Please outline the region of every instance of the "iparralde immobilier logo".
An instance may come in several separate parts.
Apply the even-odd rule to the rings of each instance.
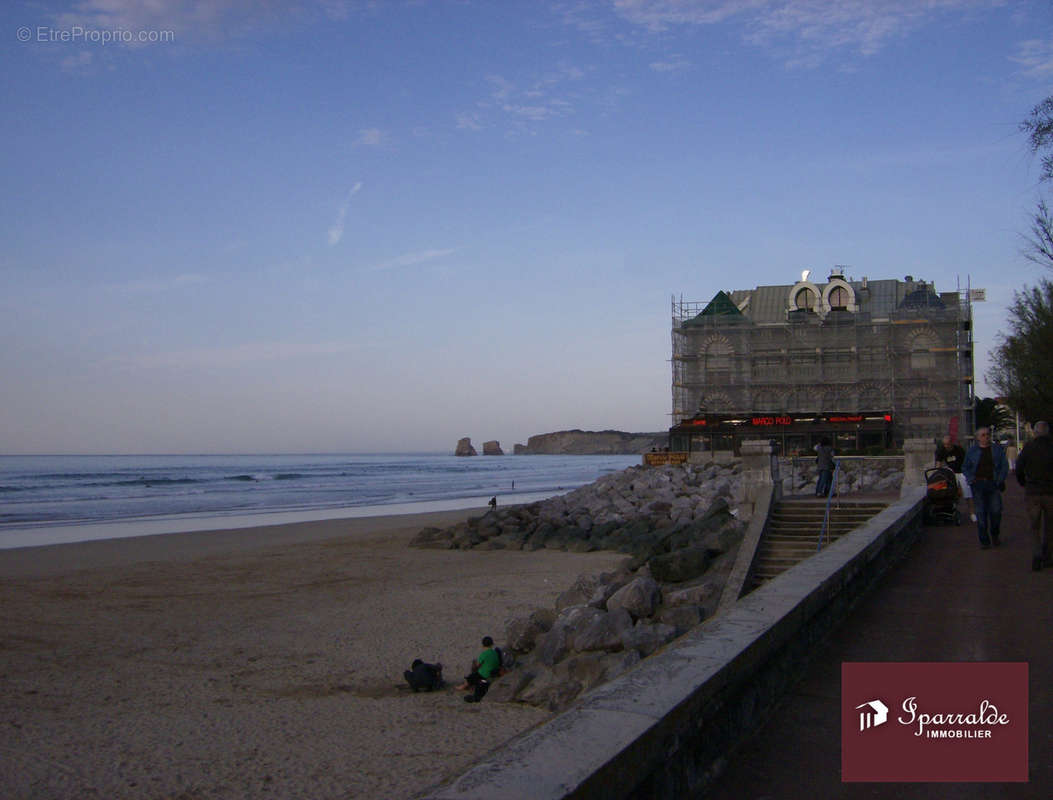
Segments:
[[[842,664],[842,782],[1026,782],[1028,778],[1028,663],[1017,662],[847,662]]]

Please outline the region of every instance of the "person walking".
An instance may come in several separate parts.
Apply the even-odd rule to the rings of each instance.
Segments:
[[[1025,488],[1025,502],[1033,538],[1032,569],[1039,572],[1043,566],[1051,566],[1051,546],[1053,542],[1051,535],[1051,516],[1053,512],[1053,440],[1050,435],[1050,424],[1041,420],[1034,425],[1035,437],[1024,446],[1017,457],[1015,474],[1019,484]]]
[[[983,550],[1000,544],[1000,528],[1002,512],[1002,497],[1008,472],[1008,462],[1002,445],[992,441],[990,429],[983,427],[976,430],[976,440],[967,451],[963,464],[962,471],[973,495],[980,545]]]
[[[834,452],[831,441],[828,437],[823,437],[815,448],[817,453],[817,482],[815,491],[816,497],[826,497],[830,493],[832,486],[832,479],[834,468]]]
[[[934,460],[938,466],[942,465],[951,469],[954,473],[961,497],[967,500],[972,521],[976,522],[976,516],[973,510],[971,491],[962,473],[962,467],[965,455],[964,449],[948,434],[943,437],[940,446],[935,450]]]

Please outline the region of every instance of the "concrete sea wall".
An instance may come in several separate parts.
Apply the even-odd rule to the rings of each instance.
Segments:
[[[847,615],[854,603],[910,547],[920,531],[924,488],[905,488],[902,499],[820,553],[790,569],[620,677],[588,693],[577,705],[545,724],[508,742],[457,778],[420,796],[434,800],[490,800],[494,797],[551,800],[570,798],[701,797],[734,747],[762,722],[771,708],[796,679],[816,644]]]

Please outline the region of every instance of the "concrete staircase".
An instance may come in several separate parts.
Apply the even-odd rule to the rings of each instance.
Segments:
[[[803,560],[816,553],[826,506],[826,500],[807,498],[786,498],[779,501],[772,507],[766,532],[758,547],[743,595]],[[835,498],[831,503],[830,520],[824,546],[860,526],[886,507],[886,503],[875,501],[858,501]]]

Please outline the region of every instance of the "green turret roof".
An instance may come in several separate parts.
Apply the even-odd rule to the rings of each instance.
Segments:
[[[707,317],[725,316],[742,317],[742,313],[727,293],[721,289],[708,304],[703,311],[694,318],[685,322],[684,325],[689,326],[693,323],[700,323]]]

